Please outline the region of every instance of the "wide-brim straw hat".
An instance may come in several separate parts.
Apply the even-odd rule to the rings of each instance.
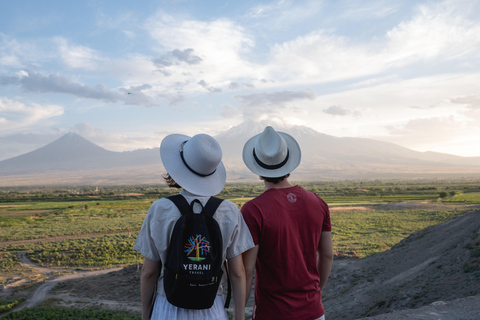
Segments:
[[[176,183],[189,192],[201,196],[212,196],[221,192],[226,182],[226,170],[221,160],[222,156],[222,152],[219,144],[214,138],[206,134],[198,134],[192,137],[180,134],[172,134],[167,136],[162,140],[160,148],[160,154],[164,167]]]
[[[301,150],[296,140],[289,134],[275,131],[271,126],[267,126],[262,133],[255,136],[249,139],[244,146],[243,153],[243,160],[246,166],[254,173],[264,177],[273,178],[285,176],[293,171],[300,164],[301,156]]]

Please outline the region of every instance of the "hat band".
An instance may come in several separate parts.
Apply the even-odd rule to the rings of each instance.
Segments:
[[[270,165],[266,164],[259,159],[258,158],[255,152],[255,148],[253,148],[253,155],[255,160],[257,164],[261,166],[262,168],[271,170],[278,169],[284,166],[287,162],[289,158],[289,151],[287,148],[287,154],[285,158],[281,163],[274,165]]]
[[[207,177],[213,175],[216,171],[216,169],[212,172],[208,174],[203,174],[196,171],[191,168],[187,163],[184,157],[183,152],[183,146],[188,140],[184,142],[183,141],[182,148],[180,151],[180,155],[182,160],[184,164],[187,168],[188,170],[197,175],[201,177]]]

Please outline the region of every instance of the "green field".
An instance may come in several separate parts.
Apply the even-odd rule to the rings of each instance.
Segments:
[[[132,200],[104,201],[58,202],[33,202],[24,203],[18,202],[9,204],[0,209],[0,243],[5,242],[33,239],[45,239],[54,237],[87,235],[92,234],[109,234],[121,232],[137,232],[141,226],[146,213],[153,200],[149,199]]]
[[[411,210],[380,210],[358,211],[345,211],[341,213],[333,213],[331,216],[334,247],[336,252],[353,252],[360,257],[365,257],[369,255],[387,250],[404,238],[415,232],[432,225],[438,224],[449,220],[470,210],[466,208],[461,210],[451,209],[445,209],[441,210],[435,209]]]
[[[480,203],[480,192],[475,192],[473,193],[465,193],[457,194],[448,199],[443,200],[447,203],[462,203],[469,204],[467,203],[475,204]]]
[[[75,268],[100,268],[137,263],[141,259],[132,248],[149,206],[158,198],[172,194],[178,191],[160,186],[101,187],[99,192],[89,186],[72,190],[65,188],[48,188],[8,190],[0,189],[0,250],[7,252],[28,251],[29,258],[42,265]],[[299,183],[306,188],[317,193],[328,203],[332,210],[331,214],[335,251],[354,252],[362,257],[388,249],[406,236],[427,226],[443,222],[470,210],[468,205],[480,203],[480,181],[444,181],[440,182],[414,181],[341,181],[335,182]],[[229,184],[219,196],[229,199],[241,207],[244,203],[264,190],[261,183],[253,184]],[[420,209],[390,210],[380,205],[408,202],[427,202],[444,206],[424,206]],[[364,206],[364,211],[348,210],[356,206]],[[440,198],[441,191],[447,193],[448,197]],[[4,258],[2,263],[6,263],[13,258]],[[452,206],[467,205],[459,209]],[[341,211],[334,210],[341,207]]]
[[[179,191],[161,186],[151,186],[103,187],[98,191],[92,187],[72,188],[0,189],[0,284],[9,285],[14,279],[27,278],[32,280],[29,285],[19,286],[18,290],[28,291],[37,283],[41,283],[45,278],[20,263],[18,254],[23,251],[32,262],[45,267],[62,268],[59,272],[80,269],[98,269],[142,263],[143,259],[132,247],[149,207],[156,200]],[[444,222],[480,207],[480,181],[343,181],[338,182],[298,183],[322,197],[330,205],[334,250],[339,254],[344,253],[350,256],[363,257],[387,250],[407,236],[428,226]],[[219,196],[231,200],[240,208],[246,201],[263,192],[263,186],[260,182],[256,184],[229,184]],[[10,309],[23,300],[13,297],[0,302],[0,313]],[[36,308],[30,312],[49,314],[48,309]],[[133,319],[137,316],[118,315],[118,319]],[[5,319],[26,319],[32,315],[15,318],[11,314]]]
[[[43,319],[54,320],[63,320],[67,319],[72,320],[82,320],[86,319],[95,320],[140,320],[141,316],[138,314],[121,311],[112,311],[92,309],[82,310],[84,309],[49,307],[40,306],[28,309],[27,309],[9,314],[2,318],[6,320],[30,320],[35,319],[39,320]]]

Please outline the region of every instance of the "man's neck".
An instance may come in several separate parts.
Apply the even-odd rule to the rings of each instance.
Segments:
[[[264,181],[265,187],[268,191],[268,189],[273,189],[288,188],[293,186],[293,184],[292,186],[286,178],[284,180],[276,184],[270,182]]]

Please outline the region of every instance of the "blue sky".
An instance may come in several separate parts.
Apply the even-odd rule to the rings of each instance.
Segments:
[[[164,136],[170,133],[193,134],[203,132],[215,135],[248,120],[265,119],[290,125],[305,125],[328,135],[370,138],[394,143],[419,151],[435,151],[465,156],[480,156],[480,1],[287,1],[89,1],[22,1],[3,2],[0,14],[0,161],[37,148],[69,132],[76,132],[107,149],[117,151],[157,147]]]

